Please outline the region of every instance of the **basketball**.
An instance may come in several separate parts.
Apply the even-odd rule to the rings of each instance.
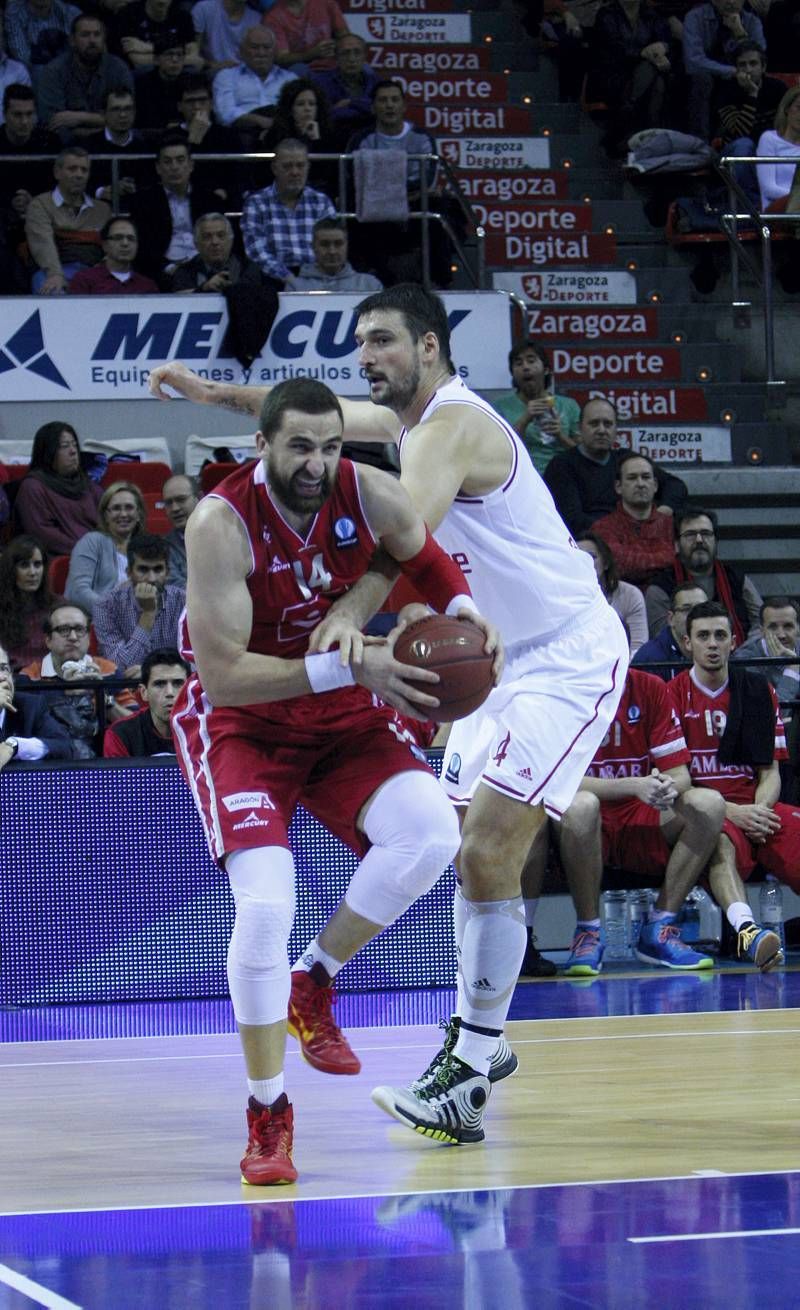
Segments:
[[[423,683],[418,685],[441,702],[429,715],[435,722],[450,722],[467,716],[484,703],[492,687],[492,657],[484,652],[485,635],[478,626],[468,621],[437,614],[415,621],[402,632],[395,643],[394,656],[400,662],[437,672],[441,680],[438,685]]]

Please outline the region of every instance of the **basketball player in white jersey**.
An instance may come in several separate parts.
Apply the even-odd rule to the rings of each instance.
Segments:
[[[527,941],[519,878],[532,841],[547,813],[557,819],[566,810],[614,715],[624,684],[629,652],[623,627],[600,593],[591,561],[574,543],[515,431],[457,378],[450,356],[448,317],[440,298],[406,283],[372,295],[356,307],[360,362],[370,383],[370,402],[342,399],[346,440],[395,441],[400,445],[402,481],[437,540],[462,567],[479,610],[498,626],[506,647],[505,676],[480,711],[453,727],[445,754],[443,780],[450,797],[463,813],[454,917],[458,957],[458,1004],[443,1046],[422,1075],[407,1088],[377,1087],[372,1097],[387,1113],[426,1136],[449,1143],[483,1140],[482,1115],[498,1069],[497,1050]],[[331,611],[315,637],[313,649],[326,650],[338,642],[343,662],[361,658],[360,629],[386,596],[390,583],[373,569]],[[257,415],[267,389],[206,382],[179,364],[167,364],[151,374],[151,392],[166,399],[165,384],[191,399]]]

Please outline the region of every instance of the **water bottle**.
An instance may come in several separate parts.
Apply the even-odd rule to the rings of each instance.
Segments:
[[[701,896],[697,888],[693,888],[688,895],[678,916],[677,924],[682,942],[691,945],[697,943],[700,939]]]
[[[649,888],[632,889],[628,894],[628,903],[630,934],[630,953],[634,955],[638,945],[642,927],[647,920],[648,913],[652,904],[652,892]]]
[[[721,941],[722,931],[722,919],[720,907],[712,897],[701,887],[695,887],[698,901],[700,918],[699,927],[699,939],[702,943],[718,947]]]
[[[785,931],[783,917],[783,893],[781,884],[773,877],[768,875],[760,888],[760,916],[761,926],[777,933],[781,943],[781,949],[785,951]]]
[[[602,900],[603,921],[605,942],[605,959],[619,961],[628,958],[628,930],[627,897],[625,890],[610,890],[603,893]]]

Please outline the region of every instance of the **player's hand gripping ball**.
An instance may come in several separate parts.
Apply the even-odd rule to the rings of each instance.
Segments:
[[[484,652],[485,635],[476,625],[467,620],[436,614],[414,621],[398,636],[394,648],[394,657],[399,662],[434,671],[440,676],[439,684],[419,683],[420,688],[440,700],[439,707],[431,711],[430,718],[438,722],[449,722],[466,717],[484,702],[493,688],[492,671],[493,657]]]

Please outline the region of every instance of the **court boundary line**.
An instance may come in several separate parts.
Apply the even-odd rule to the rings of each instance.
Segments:
[[[78,1304],[63,1297],[4,1264],[0,1263],[0,1284],[4,1284],[13,1290],[19,1292],[47,1310],[82,1310]]]
[[[713,1240],[720,1240],[751,1237],[795,1235],[800,1234],[800,1226],[789,1228],[775,1228],[756,1230],[730,1230],[718,1232],[643,1236],[625,1238],[630,1244],[660,1244],[674,1242]]]

